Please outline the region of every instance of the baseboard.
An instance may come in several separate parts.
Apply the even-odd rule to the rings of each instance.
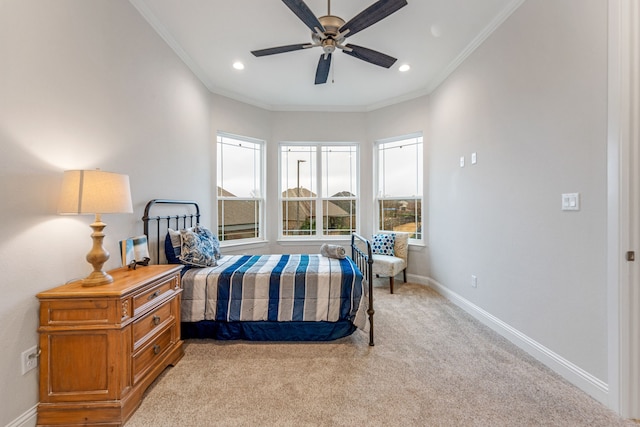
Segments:
[[[37,418],[37,410],[38,406],[37,404],[22,414],[17,418],[5,426],[8,427],[32,427],[36,426]]]
[[[608,384],[597,378],[576,365],[547,348],[511,326],[432,279],[427,277],[408,274],[408,280],[412,282],[427,285],[442,295],[457,306],[461,308],[485,325],[504,337],[580,389],[605,405],[609,405],[609,389]]]

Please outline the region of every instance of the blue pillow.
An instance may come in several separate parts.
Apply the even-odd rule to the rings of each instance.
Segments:
[[[211,267],[217,265],[217,260],[221,258],[220,248],[220,244],[217,238],[210,230],[205,227],[197,224],[195,227],[181,230],[177,232],[173,230],[169,230],[165,243],[165,250],[172,254],[172,251],[178,262],[189,266],[202,267]],[[176,235],[180,240],[180,246],[176,249]],[[169,244],[172,247],[168,248]]]
[[[220,244],[218,238],[207,228],[201,225],[196,225],[194,231],[198,234],[204,239],[210,241],[213,249],[214,257],[217,261],[221,256],[220,248]]]
[[[181,262],[180,258],[181,252],[181,243],[180,232],[169,228],[165,240],[165,253],[168,263],[173,264],[180,264]]]
[[[377,254],[391,256],[395,256],[394,248],[395,240],[395,233],[389,233],[387,234],[378,234],[373,236],[372,249],[372,253]]]
[[[209,267],[217,265],[213,246],[210,240],[198,233],[192,229],[180,230],[181,238],[181,250],[180,261],[184,264],[199,267]]]

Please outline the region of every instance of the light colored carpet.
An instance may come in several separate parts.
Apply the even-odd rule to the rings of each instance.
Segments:
[[[189,340],[185,342],[185,356],[175,367],[167,369],[149,389],[140,407],[125,427],[156,426],[602,426],[638,426],[630,421],[622,420],[604,406],[562,379],[519,349],[425,286],[397,281],[396,294],[389,295],[387,281],[377,280],[375,294],[376,346],[368,347],[368,334],[358,331],[349,337],[327,343],[265,343]]]

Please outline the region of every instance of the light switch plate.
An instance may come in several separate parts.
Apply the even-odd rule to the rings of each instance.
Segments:
[[[466,157],[462,156],[460,158],[460,167],[464,167],[465,165],[465,158]]]
[[[562,211],[580,211],[580,193],[563,193],[562,196]]]
[[[471,164],[476,164],[477,162],[477,154],[478,153],[474,152],[472,153],[471,154]]]

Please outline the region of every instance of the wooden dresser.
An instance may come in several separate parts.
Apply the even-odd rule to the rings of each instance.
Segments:
[[[131,270],[124,268],[109,271],[115,282],[103,286],[83,287],[80,280],[37,294],[40,301],[39,343],[40,347],[40,399],[37,424],[41,426],[66,426],[83,425],[122,426],[138,406],[145,390],[168,365],[175,365],[184,354],[180,335],[180,273],[181,265],[150,265]]]

